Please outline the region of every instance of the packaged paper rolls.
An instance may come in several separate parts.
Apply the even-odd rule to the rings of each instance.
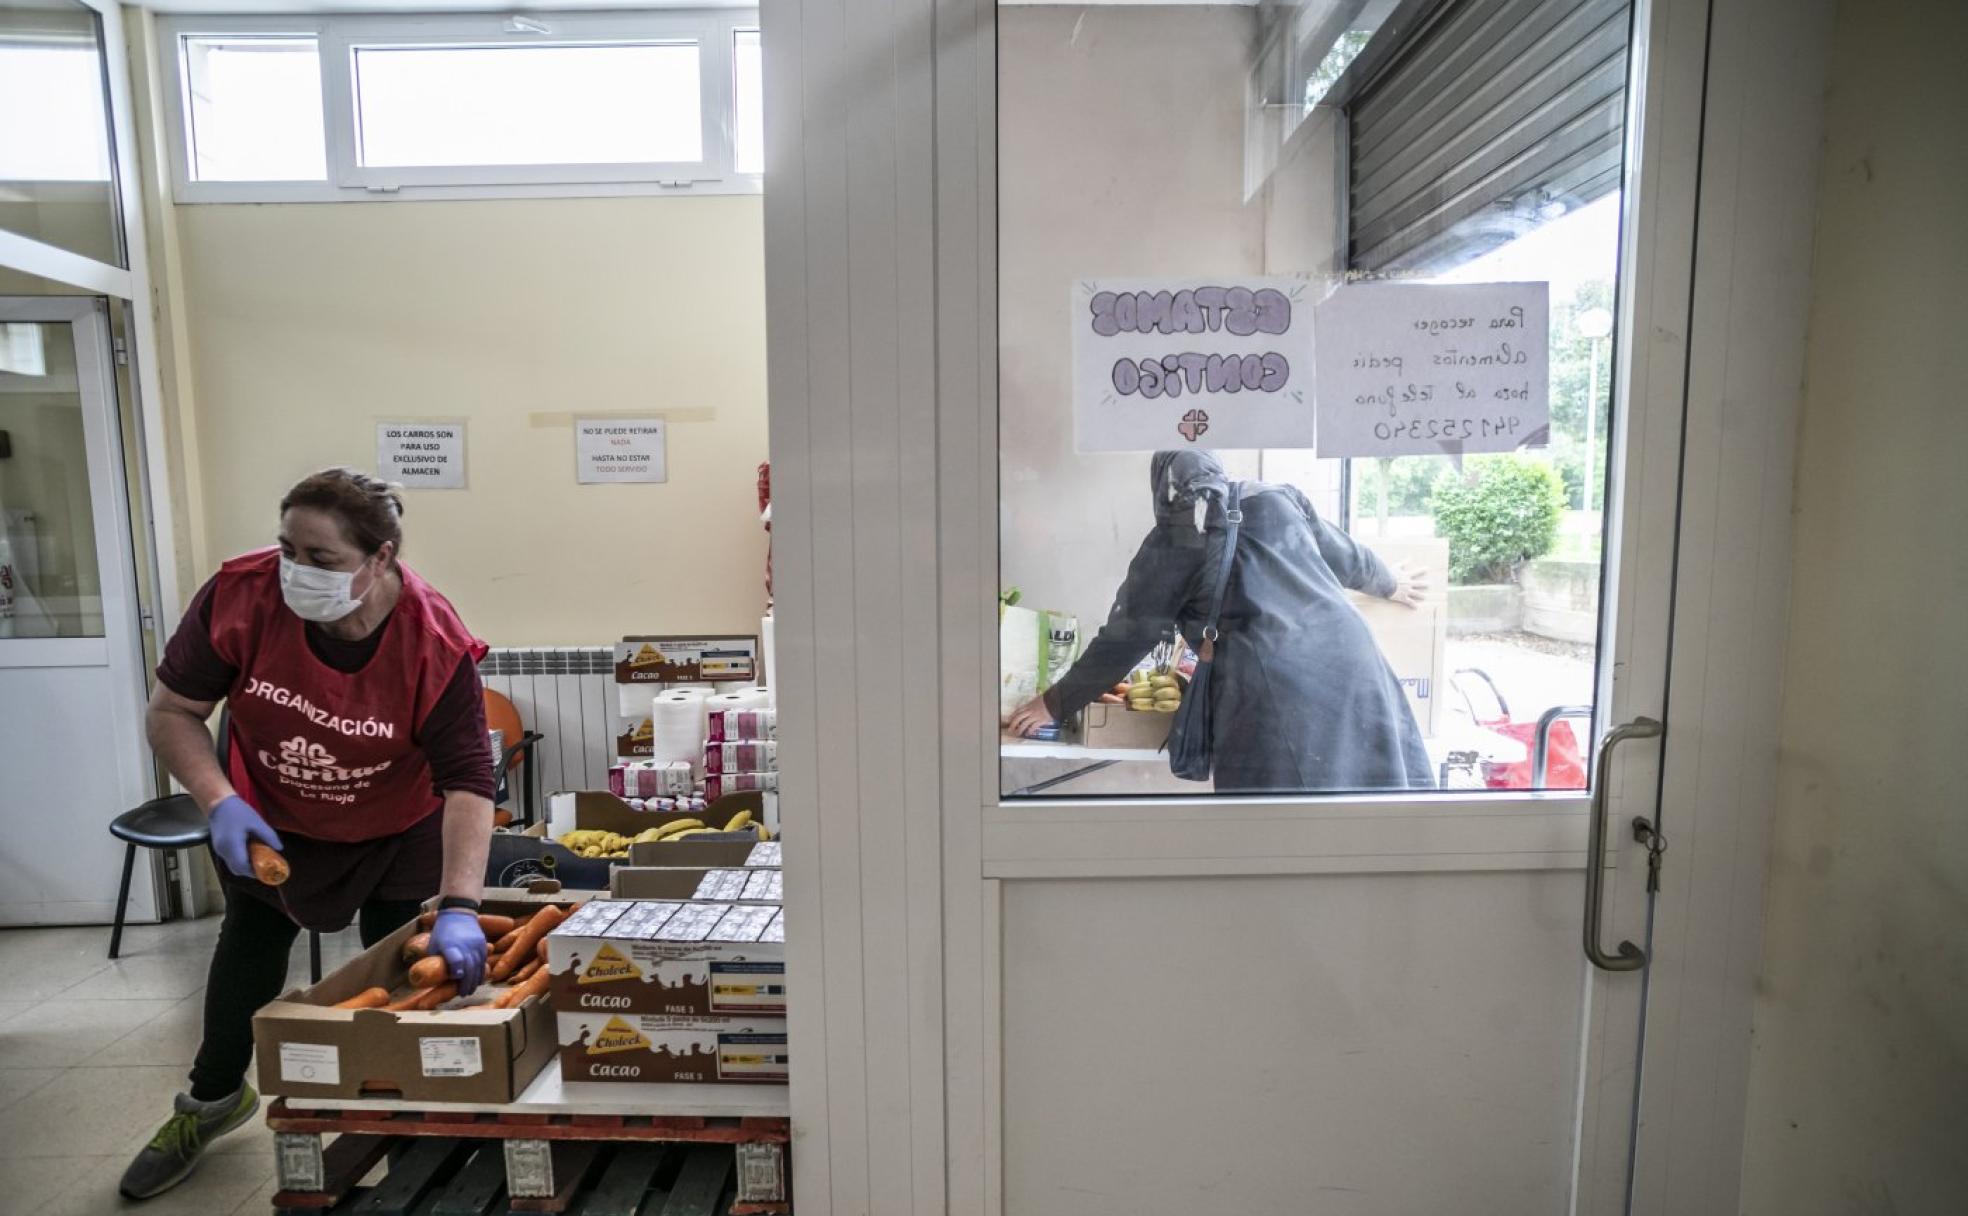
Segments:
[[[704,769],[707,775],[717,776],[740,773],[776,771],[776,741],[741,741],[737,742],[707,743],[704,758]]]
[[[727,742],[776,741],[776,711],[769,708],[759,709],[719,709],[709,712],[707,723],[707,745]]]
[[[668,689],[657,695],[652,708],[653,740],[652,760],[659,762],[677,762],[701,763],[705,737],[706,694],[698,690]]]

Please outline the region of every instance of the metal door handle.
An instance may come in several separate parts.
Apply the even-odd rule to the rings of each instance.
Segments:
[[[1642,948],[1629,941],[1621,941],[1615,955],[1607,955],[1599,945],[1603,910],[1604,842],[1612,756],[1617,746],[1628,739],[1658,737],[1664,734],[1664,726],[1658,721],[1642,716],[1608,731],[1601,744],[1597,762],[1592,795],[1586,855],[1584,928],[1583,937],[1585,954],[1592,964],[1604,970],[1618,972],[1636,971],[1646,966],[1649,957]]]

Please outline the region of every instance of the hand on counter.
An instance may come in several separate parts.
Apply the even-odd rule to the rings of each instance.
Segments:
[[[1007,729],[1013,734],[1023,738],[1034,737],[1041,728],[1053,724],[1055,720],[1042,695],[1032,699],[1014,711],[1007,724]]]

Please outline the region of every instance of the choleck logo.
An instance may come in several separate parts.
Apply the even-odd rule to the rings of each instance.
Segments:
[[[642,973],[632,960],[621,954],[610,943],[603,943],[597,951],[593,959],[580,975],[578,983],[585,984],[642,979]]]
[[[610,1018],[608,1024],[593,1038],[588,1047],[588,1054],[593,1055],[638,1050],[649,1050],[651,1045],[649,1040],[620,1017]]]

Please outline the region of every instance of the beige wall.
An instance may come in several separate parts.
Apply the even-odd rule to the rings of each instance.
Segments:
[[[1002,585],[1022,588],[1028,606],[1075,612],[1088,633],[1103,620],[1141,539],[1152,525],[1147,453],[1078,455],[1074,453],[1068,313],[1071,286],[1077,277],[1253,273],[1263,270],[1264,218],[1261,200],[1246,204],[1243,191],[1244,85],[1256,10],[1239,7],[1005,7],[999,11],[1000,365]],[[1254,453],[1236,471],[1255,477]]]
[[[1767,901],[1766,945],[1757,1006],[1742,1211],[1750,1216],[1956,1213],[1968,1202],[1968,781],[1960,761],[1968,731],[1968,488],[1964,282],[1968,283],[1967,81],[1955,51],[1968,43],[1968,10],[1955,1],[1843,2],[1833,49],[1796,503],[1797,522],[1777,816]]]
[[[387,419],[466,419],[469,489],[407,494],[406,559],[450,597],[475,631],[496,645],[596,643],[634,632],[754,631],[763,608],[764,538],[757,520],[754,471],[766,452],[761,199],[750,196],[248,206],[196,205],[175,208],[194,437],[201,477],[203,551],[211,561],[270,542],[280,493],[302,474],[332,463],[375,469],[375,422]],[[670,414],[668,484],[577,486],[570,416],[589,411]]]

